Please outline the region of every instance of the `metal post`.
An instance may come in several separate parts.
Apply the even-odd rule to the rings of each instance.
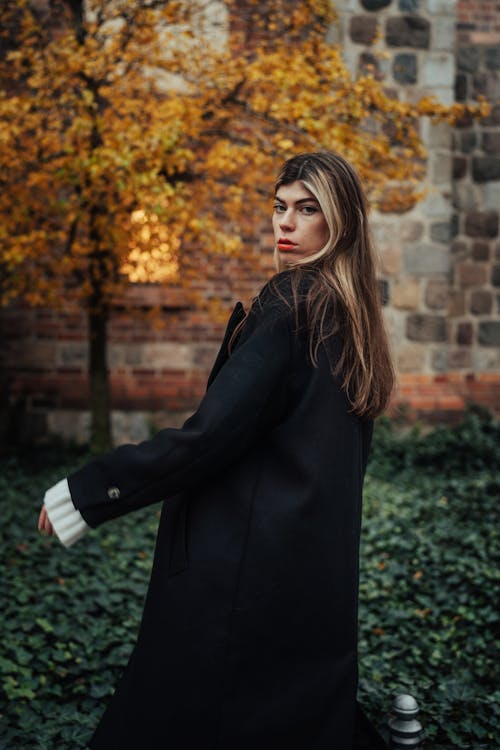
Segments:
[[[415,699],[411,695],[401,694],[394,699],[390,718],[388,722],[390,733],[390,746],[391,750],[419,750],[422,746],[423,729],[420,723],[417,719],[419,708]]]

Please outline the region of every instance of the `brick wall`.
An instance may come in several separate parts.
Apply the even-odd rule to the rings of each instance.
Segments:
[[[459,44],[498,45],[500,34],[500,21],[499,6],[497,0],[457,0],[457,40]]]
[[[216,298],[221,308],[215,314],[194,309],[180,288],[138,285],[126,299],[114,309],[109,328],[108,361],[112,383],[113,428],[116,441],[142,440],[159,427],[180,425],[196,406],[205,389],[207,374],[215,358],[225,326],[225,320],[235,301],[241,299],[246,306],[273,271],[271,234],[262,232],[258,241],[249,245],[247,258],[235,260],[215,255],[203,258],[205,269],[205,282],[201,291],[206,303]],[[66,308],[62,311],[38,310],[14,305],[0,312],[0,383],[2,424],[0,432],[16,435],[21,441],[50,432],[82,441],[87,440],[89,424],[88,399],[86,319],[81,310]]]
[[[434,421],[456,417],[470,399],[500,412],[500,242],[498,229],[500,198],[500,107],[497,102],[490,117],[480,124],[465,120],[455,129],[422,121],[422,135],[429,151],[425,200],[405,215],[373,214],[372,221],[380,255],[381,283],[387,303],[385,309],[399,375],[398,405],[406,404],[411,415]],[[404,99],[432,93],[444,102],[473,100],[481,93],[494,102],[499,99],[500,13],[498,2],[438,0],[346,0],[337,4],[341,24],[331,34],[342,43],[346,60],[353,71],[369,67]],[[180,424],[202,396],[207,374],[222,335],[223,321],[191,308],[179,290],[137,287],[127,305],[117,307],[110,328],[109,365],[112,379],[115,439],[139,440],[160,426]],[[11,406],[3,428],[25,436],[50,431],[84,440],[88,430],[85,320],[79,311],[33,311],[14,306],[0,313],[2,404]],[[214,257],[205,262],[206,282],[201,290],[205,299],[219,298],[228,311],[235,298],[248,302],[272,271],[272,237],[265,228],[257,240],[247,239],[248,262]],[[153,305],[159,310],[154,321],[141,311]]]

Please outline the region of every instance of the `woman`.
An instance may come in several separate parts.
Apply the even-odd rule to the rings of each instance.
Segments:
[[[130,662],[90,745],[95,750],[194,750],[202,747],[217,750],[351,750],[355,742],[358,558],[362,486],[374,418],[385,408],[392,390],[393,372],[378,298],[365,197],[353,168],[337,154],[325,152],[299,155],[284,163],[276,184],[273,220],[278,273],[265,286],[246,316],[239,302],[232,315],[204,397],[196,413],[179,430],[167,429],[139,446],[123,446],[89,464],[47,492],[38,526],[70,543],[90,527],[148,504],[164,500],[151,579],[138,640]]]

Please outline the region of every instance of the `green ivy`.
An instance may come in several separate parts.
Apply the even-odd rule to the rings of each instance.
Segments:
[[[500,424],[484,411],[471,408],[461,423],[452,428],[439,427],[428,433],[417,426],[405,433],[389,420],[378,421],[365,489],[364,520],[361,555],[360,608],[360,699],[374,718],[380,717],[381,707],[390,708],[390,696],[407,691],[419,700],[427,741],[463,748],[494,748],[500,723],[498,677],[498,616],[494,594],[499,581],[498,558],[498,507],[500,499]]]
[[[406,433],[387,419],[378,422],[366,483],[360,590],[360,701],[378,724],[397,692],[410,692],[419,702],[429,747],[440,745],[492,749],[499,722],[498,676],[495,658],[495,626],[498,622],[492,593],[499,580],[494,559],[499,546],[495,524],[500,493],[500,424],[483,412],[471,409],[461,424],[451,429],[438,428],[428,434],[416,428]],[[79,451],[55,445],[0,462],[2,576],[0,582],[3,628],[0,644],[0,747],[4,750],[83,750],[129,656],[139,624],[150,569],[158,518],[158,507],[148,508],[106,525],[67,551],[54,540],[38,536],[35,525],[44,490],[87,458]]]
[[[4,750],[77,750],[84,747],[103,710],[103,700],[111,694],[132,649],[141,615],[158,521],[158,508],[147,508],[88,535],[85,541],[67,551],[53,539],[39,536],[35,526],[44,491],[86,458],[58,447],[60,451],[38,453],[15,460],[4,461],[0,469],[0,492],[3,522],[0,531],[3,571],[0,587],[2,605],[3,635],[0,645],[0,747]]]

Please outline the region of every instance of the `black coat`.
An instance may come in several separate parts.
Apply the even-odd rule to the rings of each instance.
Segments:
[[[373,423],[355,416],[331,368],[339,354],[341,342],[334,337],[320,354],[317,368],[310,364],[302,305],[298,319],[289,305],[266,286],[247,318],[230,356],[228,350],[229,336],[244,313],[240,303],[235,308],[205,396],[195,414],[179,429],[165,429],[140,446],[124,446],[94,461],[68,479],[74,504],[92,526],[150,503],[164,500],[150,585],[137,645],[115,694],[90,744],[94,750],[348,750],[352,749],[355,717],[358,568],[362,486]],[[282,296],[291,299],[290,270],[277,277]]]

